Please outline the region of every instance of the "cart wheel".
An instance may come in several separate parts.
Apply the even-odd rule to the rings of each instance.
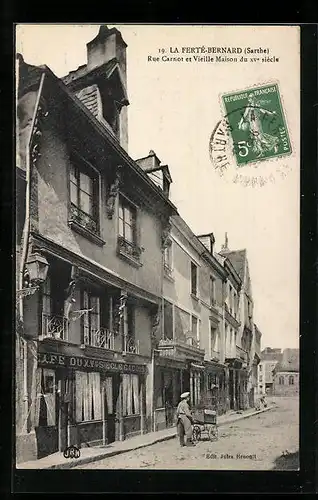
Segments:
[[[193,428],[193,434],[192,432],[193,441],[197,442],[198,441],[200,440],[201,436],[201,430],[199,426],[198,425],[194,425]]]
[[[214,426],[210,426],[208,433],[209,439],[212,441],[216,441],[218,438],[218,429],[216,425],[212,425]]]

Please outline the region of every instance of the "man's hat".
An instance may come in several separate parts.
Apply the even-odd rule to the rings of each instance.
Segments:
[[[183,399],[184,399],[190,396],[190,392],[185,392],[181,394],[180,398]]]

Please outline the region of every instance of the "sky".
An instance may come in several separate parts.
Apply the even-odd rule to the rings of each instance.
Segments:
[[[262,333],[262,347],[298,348],[299,330],[299,234],[300,98],[299,28],[290,26],[195,26],[117,25],[127,45],[127,63],[129,154],[134,159],[146,156],[152,148],[163,163],[168,165],[172,176],[171,197],[180,214],[195,234],[214,233],[216,251],[220,250],[227,231],[229,249],[234,250],[247,248],[254,303],[254,319]],[[274,161],[266,161],[244,168],[247,175],[261,175],[266,178],[272,173],[272,181],[262,186],[248,187],[220,177],[211,161],[209,154],[209,141],[213,130],[223,116],[220,97],[223,93],[234,92],[274,81],[278,83],[293,151],[291,155]],[[46,64],[59,78],[86,62],[86,44],[98,34],[99,25],[18,25],[16,33],[16,50],[22,54],[26,62],[35,65]],[[252,53],[248,62],[206,62],[184,61],[188,53],[181,53],[183,47],[240,47],[254,49],[268,49],[268,56],[279,60],[272,62],[251,61]],[[161,61],[162,54],[169,57],[183,57],[183,61]],[[283,179],[276,171],[282,167],[287,173]]]

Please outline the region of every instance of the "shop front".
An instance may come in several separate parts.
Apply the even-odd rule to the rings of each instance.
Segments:
[[[154,379],[154,422],[153,427],[155,431],[175,426],[175,417],[176,409],[180,399],[180,394],[182,393],[187,370],[186,371],[187,365],[183,360],[169,356],[158,356],[155,358]]]
[[[217,411],[218,415],[224,414],[227,410],[228,383],[227,382],[227,368],[224,364],[209,361],[205,361],[205,370],[206,404],[207,408],[211,408],[216,411]]]
[[[145,364],[111,361],[83,356],[75,356],[45,352],[38,352],[38,365],[35,378],[36,392],[35,417],[35,428],[38,446],[38,458],[63,450],[72,444],[80,447],[107,444],[117,440],[122,440],[134,435],[144,433],[145,399],[146,395],[145,388],[146,368]]]

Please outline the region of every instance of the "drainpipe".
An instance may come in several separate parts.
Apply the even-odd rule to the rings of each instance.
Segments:
[[[21,291],[23,287],[24,270],[27,257],[29,243],[30,221],[30,177],[31,169],[30,152],[34,126],[39,105],[40,98],[42,91],[45,74],[43,73],[41,77],[39,88],[34,111],[28,140],[26,146],[26,153],[25,157],[26,165],[26,191],[25,214],[25,221],[23,230],[22,245],[22,250],[18,280],[18,287]],[[24,340],[23,367],[23,389],[24,395],[23,399],[25,407],[25,415],[28,416],[29,404],[27,380],[28,363],[27,362],[27,341]],[[23,298],[22,294],[19,298],[19,319],[23,325]],[[19,76],[19,63],[18,65],[18,78]]]
[[[22,253],[20,265],[19,282],[19,289],[21,290],[23,287],[23,283],[24,269],[27,256],[29,239],[30,225],[30,179],[31,169],[30,152],[34,126],[36,118],[39,105],[40,98],[42,91],[45,74],[43,73],[41,77],[38,93],[31,125],[30,130],[29,138],[27,142],[25,160],[26,158],[26,194],[25,217],[25,221],[23,230],[22,245]],[[20,319],[23,320],[23,297],[21,296],[19,303],[19,307]]]

